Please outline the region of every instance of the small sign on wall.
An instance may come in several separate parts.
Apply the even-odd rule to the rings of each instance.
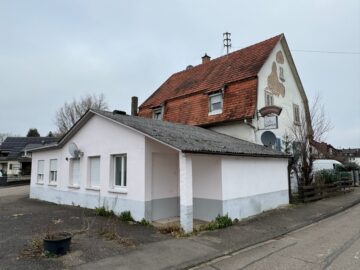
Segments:
[[[264,129],[277,129],[278,127],[278,120],[277,116],[273,116],[275,115],[271,116],[264,116]]]

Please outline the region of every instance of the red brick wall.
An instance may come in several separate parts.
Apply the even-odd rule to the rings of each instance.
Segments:
[[[208,94],[204,93],[200,93],[182,98],[173,99],[166,102],[163,120],[178,123],[193,125],[201,125],[234,120],[244,118],[249,118],[253,116],[256,108],[257,92],[257,77],[249,80],[239,82],[228,85],[224,92],[223,113],[217,115],[209,116],[209,103]],[[146,108],[140,108],[139,112],[139,116],[151,118],[152,116],[152,109]]]

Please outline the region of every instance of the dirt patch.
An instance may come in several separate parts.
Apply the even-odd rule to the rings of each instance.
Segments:
[[[113,217],[98,217],[93,210],[72,206],[64,206],[33,200],[22,195],[20,196],[12,196],[0,197],[0,235],[0,251],[1,269],[62,269],[102,259],[108,257],[127,253],[134,250],[140,245],[158,241],[162,241],[171,238],[171,236],[163,235],[151,226],[145,226],[138,224],[129,224]],[[64,231],[72,233],[71,250],[66,255],[59,257],[48,256],[43,252],[42,239],[48,233],[64,232]]]

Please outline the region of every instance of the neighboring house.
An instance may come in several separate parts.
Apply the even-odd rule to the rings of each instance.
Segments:
[[[328,144],[324,142],[318,142],[314,140],[311,140],[310,143],[312,151],[312,154],[315,159],[333,159],[338,161],[341,162],[345,161],[342,151],[337,149],[330,144]]]
[[[56,142],[56,138],[44,137],[7,137],[4,141],[0,146],[0,169],[5,176],[10,177],[21,177],[25,179],[30,180],[31,168],[31,154],[28,150],[32,148],[38,147],[47,144]]]
[[[340,150],[342,154],[343,155],[346,162],[352,162],[358,164],[360,167],[360,148],[347,148],[349,149],[344,149]]]
[[[192,231],[193,219],[212,220],[218,215],[228,214],[232,218],[243,218],[289,203],[287,174],[288,156],[275,150],[196,126],[184,125],[125,115],[118,111],[111,112],[90,110],[83,116],[57,144],[38,148],[32,150],[32,169],[30,197],[57,203],[93,208],[103,206],[118,213],[129,210],[136,220],[144,219],[151,221],[160,219],[180,216],[180,224],[186,232]]]
[[[204,55],[202,64],[195,66],[189,66],[184,70],[172,75],[139,107],[139,115],[144,117],[164,120],[177,123],[201,126],[235,137],[259,144],[263,144],[269,139],[274,148],[285,150],[282,141],[285,134],[290,132],[292,126],[310,122],[310,117],[307,98],[298,74],[284,35],[282,34],[272,38],[210,61],[210,56]]]

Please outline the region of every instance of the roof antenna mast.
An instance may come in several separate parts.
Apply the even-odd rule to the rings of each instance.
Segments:
[[[231,33],[227,32],[223,33],[223,41],[224,47],[226,47],[227,54],[228,54],[231,47]]]

